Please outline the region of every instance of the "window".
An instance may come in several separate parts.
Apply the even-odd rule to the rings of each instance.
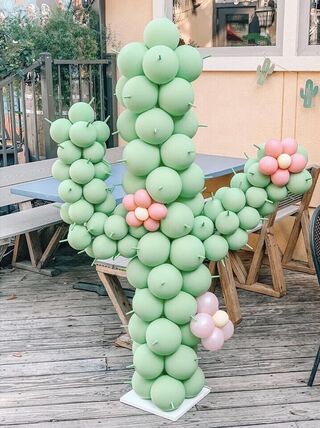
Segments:
[[[311,1],[310,8],[310,12],[309,31],[309,45],[320,45],[320,0],[316,1]]]
[[[299,49],[299,53],[305,55],[311,55],[320,54],[320,0],[306,0],[301,4],[300,15],[300,26]]]

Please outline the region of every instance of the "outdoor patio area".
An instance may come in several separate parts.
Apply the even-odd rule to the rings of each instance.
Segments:
[[[155,427],[159,426],[200,427],[239,427],[320,428],[320,376],[316,377],[313,389],[306,386],[319,342],[320,310],[320,293],[315,276],[285,271],[288,290],[287,295],[279,299],[239,290],[243,319],[232,339],[226,343],[223,349],[216,353],[200,352],[201,362],[211,393],[176,423],[143,412],[119,402],[119,398],[130,389],[129,383],[132,370],[125,367],[132,363],[131,351],[113,346],[114,340],[124,331],[108,298],[97,294],[73,289],[72,285],[78,281],[99,282],[94,267],[90,267],[87,256],[77,255],[68,248],[61,248],[56,255],[55,264],[63,273],[53,278],[17,269],[0,271],[1,290],[0,299],[1,334],[0,377],[0,426],[65,427]],[[268,268],[263,268],[261,276],[265,279]],[[217,294],[222,299],[218,287]]]

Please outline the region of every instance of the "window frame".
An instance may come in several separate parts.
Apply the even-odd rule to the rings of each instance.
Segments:
[[[276,64],[275,71],[320,71],[320,59],[319,55],[320,51],[316,45],[306,47],[315,49],[308,49],[308,54],[304,53],[300,54],[299,49],[301,45],[300,36],[304,28],[299,29],[301,18],[305,12],[304,5],[307,0],[278,0],[277,33],[279,29],[280,41],[276,46],[255,47],[245,48],[241,47],[199,48],[199,50],[203,56],[212,55],[204,60],[204,71],[251,71],[256,70],[258,65],[263,63],[265,57],[270,58],[272,62]],[[172,0],[153,0],[153,12],[154,18],[165,16],[172,20],[173,11]],[[255,49],[255,55],[248,55],[248,49]],[[309,30],[309,12],[308,15],[308,21],[307,38]],[[280,52],[275,52],[280,45]]]
[[[299,55],[305,56],[316,55],[316,56],[320,55],[320,45],[310,45],[309,42],[310,17],[310,0],[306,1],[303,1],[300,6],[299,23],[299,42],[298,51]],[[319,60],[320,62],[320,57]]]

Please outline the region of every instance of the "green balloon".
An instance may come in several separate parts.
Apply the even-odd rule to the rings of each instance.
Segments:
[[[80,148],[75,145],[69,140],[67,140],[60,144],[57,151],[57,155],[60,160],[66,165],[70,165],[77,160],[81,158],[82,154],[82,152]]]
[[[158,377],[163,372],[164,366],[164,358],[152,352],[146,344],[142,344],[136,351],[133,357],[133,362],[135,369],[143,378],[148,379],[154,379]]]
[[[224,237],[217,235],[213,235],[204,241],[205,252],[206,256],[209,260],[216,261],[222,260],[228,253],[229,248],[228,243]]]
[[[156,45],[163,45],[168,47],[174,50],[178,45],[180,37],[179,32],[177,28],[173,22],[167,18],[158,18],[149,22],[145,28],[143,36],[145,45],[149,48],[151,48]]]
[[[136,121],[135,128],[137,135],[143,140],[150,144],[156,145],[160,145],[165,141],[172,135],[174,126],[172,118],[166,112],[159,108],[154,108],[139,115]]]
[[[258,161],[257,160],[256,158],[248,158],[246,162],[245,161],[244,169],[244,173],[247,173],[249,168]]]
[[[94,117],[95,115],[93,108],[88,103],[82,102],[77,102],[70,107],[68,114],[69,120],[73,123],[80,121],[90,122],[94,121]]]
[[[90,233],[87,231],[86,227],[79,225],[71,225],[69,228],[68,236],[67,237],[69,245],[74,249],[79,251],[83,250],[91,244],[91,240],[92,240]]]
[[[107,191],[105,200],[102,203],[98,204],[95,205],[95,211],[104,213],[108,215],[112,213],[114,210],[116,206],[116,202],[111,192],[108,192]]]
[[[99,179],[95,178],[94,177],[91,181],[83,186],[83,195],[85,199],[89,202],[93,204],[100,204],[104,202],[109,192],[108,190],[105,182]]]
[[[183,402],[185,398],[185,390],[182,382],[167,375],[163,375],[156,379],[151,388],[151,400],[157,407],[166,412],[173,411],[179,408],[179,407]]]
[[[149,289],[153,295],[160,299],[168,300],[174,297],[180,292],[182,285],[182,276],[179,270],[169,263],[165,263],[156,267],[151,270],[147,280],[148,285]]]
[[[144,321],[135,314],[132,314],[129,321],[128,326],[128,331],[130,335],[131,339],[140,344],[140,345],[146,343],[146,332],[149,325],[150,324]]]
[[[196,134],[199,125],[197,117],[195,113],[192,109],[190,109],[182,116],[172,118],[174,119],[174,134],[184,134],[190,138],[191,138]]]
[[[88,256],[94,259],[95,258],[93,253],[92,246],[93,245],[89,245],[86,249],[85,247],[85,251]]]
[[[229,246],[229,249],[235,251],[239,250],[245,246],[247,244],[248,240],[248,233],[240,228],[233,233],[225,237]]]
[[[136,256],[138,243],[138,239],[135,238],[129,235],[125,236],[125,237],[118,241],[118,251],[120,255],[127,258],[131,258]]]
[[[249,206],[245,206],[242,210],[238,212],[239,224],[240,228],[241,228],[245,230],[250,230],[255,228],[260,222],[260,214],[258,210]]]
[[[118,130],[121,137],[127,142],[129,142],[138,138],[138,136],[135,130],[135,126],[138,116],[139,115],[129,110],[125,110],[118,116],[117,123],[117,130]]]
[[[146,188],[148,192],[155,201],[168,204],[172,202],[177,199],[181,192],[182,186],[181,180],[179,174],[171,168],[165,167],[159,167],[148,174],[146,181]]]
[[[162,45],[158,45],[149,49],[145,54],[143,60],[143,71],[147,78],[153,82],[157,84],[164,84],[169,82],[176,76],[178,69],[179,65],[178,58],[175,52],[171,49],[166,46]]]
[[[70,205],[68,213],[70,218],[71,219],[73,223],[79,224],[83,224],[89,220],[92,216],[94,213],[94,207],[89,203],[83,199],[81,199],[76,202]]]
[[[119,103],[124,107],[125,107],[122,97],[122,93],[124,85],[126,84],[129,79],[124,76],[121,76],[118,80],[116,84],[115,91],[116,96]]]
[[[247,190],[246,195],[246,200],[248,205],[254,208],[258,208],[262,207],[262,206],[268,198],[267,192],[263,189],[258,187],[251,187]]]
[[[203,193],[198,193],[195,197],[191,198],[182,198],[178,197],[177,202],[180,202],[186,205],[190,208],[193,213],[194,216],[197,216],[201,214],[203,210],[204,206],[204,198],[202,194]]]
[[[248,180],[251,185],[262,188],[267,187],[270,182],[270,177],[263,174],[259,171],[259,164],[260,163],[256,162],[249,167],[247,173],[246,172],[247,178]]]
[[[79,185],[75,183],[70,179],[67,179],[63,181],[59,184],[58,191],[59,196],[64,202],[73,203],[77,201],[81,198],[82,194],[82,187]]]
[[[175,239],[189,234],[192,229],[194,222],[194,217],[192,212],[190,208],[183,204],[178,202],[174,202],[167,207],[168,209],[166,217],[162,220],[160,228],[163,233],[170,238]]]
[[[195,372],[198,367],[198,362],[197,355],[193,349],[185,345],[180,345],[177,351],[173,354],[165,358],[165,369],[168,374],[176,379],[181,380],[186,380],[190,378]]]
[[[158,89],[157,85],[153,83],[144,76],[135,76],[128,80],[123,89],[122,96],[125,106],[125,107],[135,113],[141,113],[154,107],[158,100]]]
[[[200,339],[193,335],[190,328],[190,323],[186,323],[188,324],[181,325],[179,326],[181,331],[182,339],[181,343],[184,345],[192,347],[194,347],[198,344],[200,343]]]
[[[264,143],[259,145],[259,149],[257,151],[257,158],[259,161],[262,157],[266,156],[265,150],[264,149],[265,145]]]
[[[127,278],[128,282],[134,287],[140,289],[145,288],[147,287],[147,283],[148,277],[152,269],[148,267],[141,263],[137,256],[128,262],[127,269],[126,268]]]
[[[205,258],[205,249],[203,243],[197,237],[190,235],[189,235],[173,240],[171,244],[170,257],[171,262],[179,269],[185,271],[191,271],[195,269],[200,266]]]
[[[110,215],[112,216],[108,217],[105,223],[104,228],[104,232],[110,239],[118,241],[119,240],[124,238],[128,233],[128,226],[125,219],[121,216],[117,215]]]
[[[96,141],[100,143],[105,143],[108,139],[110,135],[110,129],[106,122],[104,121],[94,121],[92,124],[92,125],[96,131]]]
[[[90,147],[86,148],[83,149],[83,158],[88,160],[95,164],[102,161],[104,157],[106,149],[104,143],[100,143],[96,141]]]
[[[135,371],[132,377],[132,387],[136,394],[140,396],[140,397],[144,399],[149,400],[151,399],[151,388],[153,384],[154,380],[148,380],[139,375],[139,373]]]
[[[148,51],[147,47],[142,43],[137,42],[129,43],[123,47],[117,57],[117,65],[121,74],[126,77],[129,78],[143,74],[142,62],[145,55]]]
[[[65,180],[70,178],[70,167],[63,162],[62,160],[58,159],[53,163],[51,171],[52,175],[56,180],[61,181]]]
[[[194,197],[198,193],[202,191],[204,187],[204,175],[202,170],[197,164],[193,163],[190,167],[179,173],[182,184],[181,197],[190,198]]]
[[[117,243],[106,236],[104,235],[100,235],[100,236],[95,237],[92,243],[92,250],[95,258],[98,259],[107,259],[114,256],[117,252]]]
[[[306,160],[307,162],[308,160],[308,153],[307,151],[302,145],[298,144],[297,153],[301,154]]]
[[[225,193],[229,188],[229,187],[224,186],[220,188],[216,191],[216,192],[214,196],[214,198],[218,199],[218,200],[222,201],[222,199]]]
[[[241,210],[246,204],[246,199],[245,194],[241,189],[237,188],[228,188],[224,193],[222,198],[221,200],[222,204],[226,210],[229,210],[235,213]]]
[[[107,215],[101,212],[95,212],[88,221],[87,220],[86,226],[88,230],[92,235],[97,236],[102,235],[104,232],[104,225],[107,219]]]
[[[180,329],[176,324],[164,318],[160,318],[150,323],[147,329],[146,334],[146,340],[147,344],[151,351],[158,355],[166,356],[171,354],[175,352],[181,344],[182,337]]]
[[[130,235],[138,239],[142,238],[144,235],[148,233],[148,232],[143,226],[137,227],[131,227],[130,225],[129,230]]]
[[[272,183],[268,185],[266,189],[268,195],[268,199],[269,199],[272,201],[277,202],[283,200],[287,197],[288,191],[287,193],[287,189],[285,186],[281,187],[278,187]]]
[[[158,318],[162,315],[163,311],[163,301],[157,298],[150,292],[148,288],[143,289],[137,289],[135,294],[132,300],[132,307],[135,313],[143,320],[147,322],[150,322]]]
[[[203,241],[213,234],[214,230],[214,225],[211,219],[205,216],[202,215],[200,216],[195,217],[193,227],[191,233],[193,235],[200,239],[202,241]]]
[[[215,222],[216,219],[218,215],[224,211],[224,209],[220,200],[215,198],[211,198],[205,202],[204,209],[203,209],[205,216],[206,216],[214,222]]]
[[[181,45],[176,48],[175,52],[178,58],[179,63],[179,67],[178,71],[177,76],[187,80],[191,82],[197,79],[200,75],[202,71],[203,65],[203,61],[201,56],[198,50],[190,45]]]
[[[174,116],[182,116],[189,110],[192,105],[194,101],[194,94],[193,89],[190,83],[183,79],[179,78],[175,78],[170,82],[160,86],[159,93],[159,106],[168,113]]]
[[[60,216],[63,221],[68,224],[72,224],[73,223],[68,214],[69,208],[71,204],[69,203],[63,203],[60,208]]]
[[[93,164],[89,161],[85,159],[79,159],[72,164],[69,171],[71,179],[78,184],[79,184],[83,185],[88,183],[94,178],[95,172]]]
[[[157,266],[167,261],[169,256],[170,250],[170,241],[165,235],[160,232],[150,232],[145,235],[140,239],[137,252],[138,257],[140,261],[144,264],[148,266],[153,267]]]
[[[228,235],[234,232],[239,226],[239,219],[237,215],[233,212],[228,210],[229,211],[224,211],[217,216],[215,223],[216,228],[219,233]]]
[[[126,145],[123,151],[123,159],[125,159],[127,168],[128,168],[129,172],[137,176],[145,176],[160,165],[160,152],[158,148],[142,141],[142,140],[137,139],[132,141]]]
[[[208,268],[202,263],[196,270],[189,272],[182,272],[183,281],[182,290],[190,294],[195,297],[197,297],[209,290],[212,281],[211,274]]]
[[[249,182],[245,173],[236,173],[232,178],[230,182],[230,187],[233,188],[238,188],[245,192],[251,187],[251,184]]]
[[[298,173],[292,174],[290,174],[290,178],[288,184],[287,183],[287,188],[291,193],[299,195],[305,193],[309,190],[312,185],[312,177],[308,170],[302,170],[304,171]]]
[[[177,324],[182,325],[187,323],[191,321],[191,317],[195,315],[197,311],[197,302],[195,298],[189,294],[183,291],[181,291],[178,295],[171,299],[164,302],[164,313],[166,317],[171,321]]]
[[[71,123],[68,119],[62,118],[60,118],[51,123],[49,132],[51,139],[58,144],[64,143],[62,142],[69,140],[69,131],[72,124]]]
[[[259,212],[261,216],[262,217],[266,217],[273,213],[275,209],[276,205],[274,204],[276,203],[266,202],[259,208]]]
[[[104,181],[111,175],[111,165],[106,162],[107,161],[103,161],[95,164],[94,165],[95,173],[95,177]]]
[[[93,144],[96,140],[97,136],[96,130],[90,122],[80,121],[73,124],[70,128],[69,133],[70,139],[72,143],[79,147],[83,148],[88,147]]]
[[[132,353],[134,354],[136,350],[141,344],[137,343],[139,342],[132,341]]]
[[[182,134],[173,134],[161,147],[161,156],[163,164],[174,169],[178,171],[182,171],[189,167],[195,159],[196,153],[196,149],[192,139]]]
[[[133,174],[128,170],[126,170],[123,176],[122,183],[124,189],[127,194],[135,193],[137,190],[145,188],[146,184],[146,180],[144,177],[140,177]]]
[[[114,215],[115,214],[119,215],[125,218],[128,212],[124,207],[122,203],[117,205],[114,211]]]
[[[183,386],[184,384],[186,398],[193,398],[199,394],[202,390],[204,386],[205,382],[205,377],[203,372],[201,368],[199,366],[194,373],[190,378],[183,382]]]

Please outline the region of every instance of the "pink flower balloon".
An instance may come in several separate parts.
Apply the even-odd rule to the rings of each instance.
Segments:
[[[277,160],[273,157],[269,156],[265,156],[259,160],[259,169],[261,173],[269,176],[275,173],[278,168],[278,164]]]
[[[197,301],[197,312],[200,313],[206,313],[212,316],[219,308],[219,303],[217,298],[213,293],[209,292],[205,292],[205,293],[201,295],[196,299]]]
[[[284,186],[288,183],[290,176],[290,174],[288,170],[285,170],[279,169],[271,176],[271,180],[273,184],[280,187]]]
[[[154,220],[150,217],[146,220],[145,220],[143,224],[145,228],[146,229],[150,232],[153,232],[159,229],[160,226],[160,222],[156,220]]]
[[[300,172],[306,167],[307,161],[304,156],[299,153],[296,153],[291,156],[291,164],[289,168],[287,169],[292,173],[296,173]]]
[[[134,201],[134,195],[132,194],[127,194],[129,195],[125,195],[122,202],[124,207],[127,211],[134,211],[137,207],[137,206]]]
[[[294,155],[292,154],[296,153],[298,146],[297,142],[294,139],[290,138],[285,138],[282,142],[283,149],[283,153],[289,154],[290,155]]]
[[[133,227],[137,227],[141,226],[143,222],[137,219],[134,213],[134,211],[129,211],[126,216],[126,221],[128,225]]]
[[[282,144],[280,141],[273,139],[272,139],[265,143],[265,152],[267,156],[270,156],[276,158],[283,152]]]
[[[196,337],[201,338],[205,338],[209,337],[212,333],[215,327],[212,318],[209,314],[205,313],[197,313],[191,321],[190,323],[190,327],[191,331]]]
[[[166,206],[160,203],[152,203],[152,204],[148,209],[150,217],[155,220],[160,220],[166,217],[167,213],[167,209]]]
[[[224,335],[221,329],[219,328],[214,328],[213,332],[212,333],[209,337],[202,339],[202,344],[207,350],[214,351],[221,349],[224,343]]]
[[[225,341],[229,339],[233,336],[234,331],[234,327],[233,323],[229,320],[227,324],[223,327],[221,329],[223,333]]]
[[[137,206],[144,208],[149,208],[152,203],[152,199],[151,198],[147,191],[145,189],[141,189],[137,191],[136,191],[134,195],[134,201]]]

